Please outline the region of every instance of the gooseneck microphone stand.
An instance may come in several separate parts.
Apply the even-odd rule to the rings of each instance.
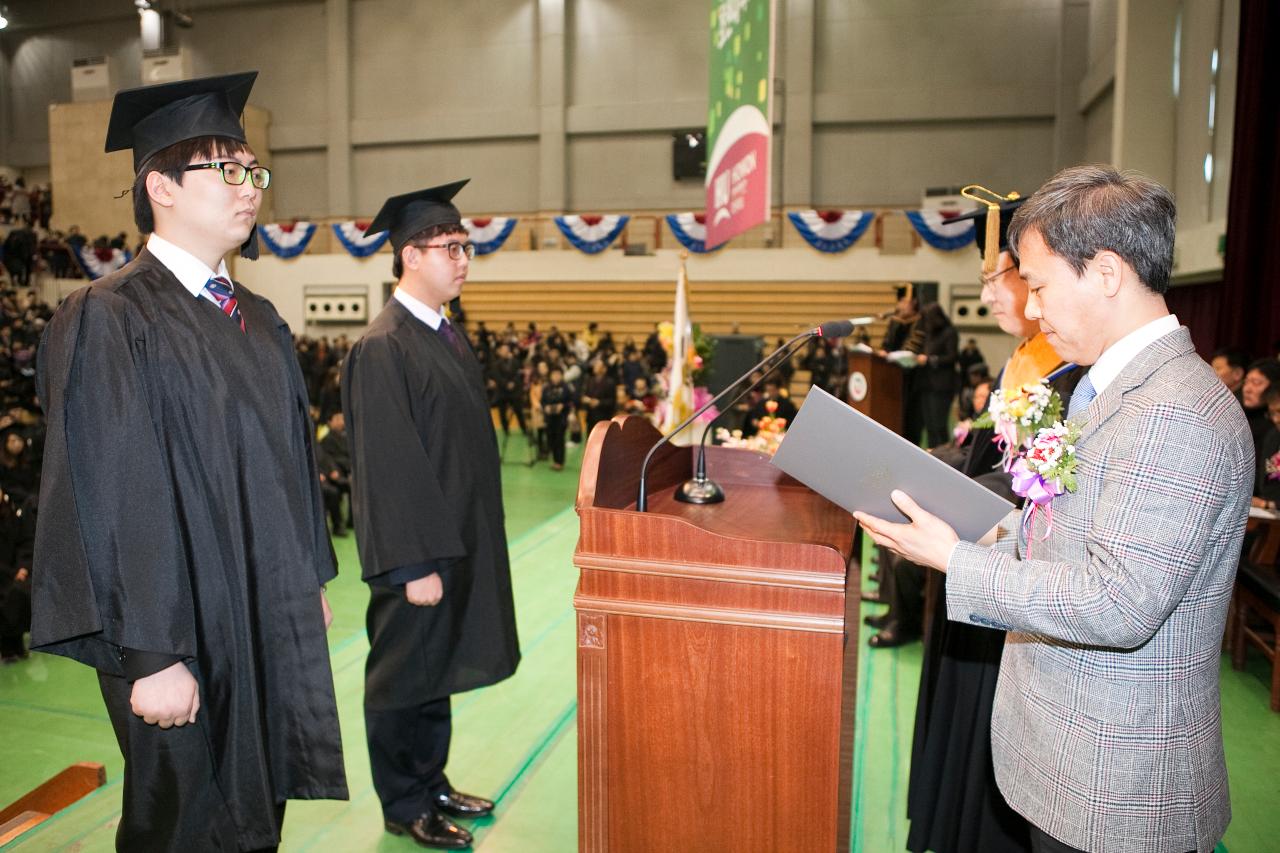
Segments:
[[[850,326],[839,335],[827,331],[828,327],[836,328],[836,324],[826,324],[822,327],[808,330],[795,336],[745,373],[712,398],[651,447],[643,461],[639,480],[636,507],[637,512],[647,512],[647,499],[646,476],[648,466],[655,452],[693,422],[706,411],[725,397],[742,383],[750,379],[752,373],[767,368],[770,372],[785,358],[791,355],[796,344],[814,337],[841,337],[848,334],[853,326],[846,321],[838,321],[843,325]],[[705,482],[705,464],[703,464],[703,479]],[[778,358],[778,353],[786,353],[782,358]]]

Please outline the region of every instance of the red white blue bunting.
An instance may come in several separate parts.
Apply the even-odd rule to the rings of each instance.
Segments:
[[[688,250],[695,253],[707,253],[716,250],[707,248],[705,241],[706,235],[705,213],[699,212],[688,212],[677,214],[670,214],[665,217],[668,225],[676,239]]]
[[[463,218],[462,222],[468,232],[470,240],[476,246],[476,255],[486,255],[496,251],[503,245],[510,235],[517,223],[517,218],[511,217],[487,217],[483,218]]]
[[[351,220],[332,224],[332,228],[339,241],[352,256],[362,258],[376,253],[390,237],[390,231],[384,231],[371,234],[364,233],[371,221],[361,221]]]
[[[553,217],[556,225],[574,247],[587,254],[595,254],[603,251],[611,245],[629,222],[630,215],[570,215]]]
[[[810,245],[822,252],[837,253],[846,251],[863,235],[875,218],[874,211],[848,210],[806,210],[787,213],[788,217],[796,229]]]
[[[926,243],[939,250],[952,251],[963,248],[973,243],[975,239],[975,226],[972,219],[953,224],[949,222],[950,217],[937,210],[906,211],[907,217],[917,232]]]
[[[77,245],[71,244],[74,256],[86,275],[91,280],[95,280],[118,270],[132,259],[132,254],[128,250],[105,248],[98,248],[85,244]]]
[[[258,226],[259,234],[262,241],[273,254],[285,259],[292,258],[304,252],[317,230],[316,224],[302,221],[291,223],[266,224]]]

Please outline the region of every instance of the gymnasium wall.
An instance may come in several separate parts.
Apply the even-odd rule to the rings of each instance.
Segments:
[[[475,4],[436,0],[185,0],[196,26],[173,33],[199,75],[258,67],[262,73],[252,101],[269,114],[273,218],[370,217],[383,198],[411,187],[470,174],[469,208],[474,211],[532,213],[688,210],[702,204],[701,186],[671,179],[670,132],[704,124],[707,3],[702,0],[487,0]],[[1148,170],[1175,189],[1180,205],[1180,269],[1191,278],[1221,269],[1216,240],[1225,229],[1238,16],[1235,2],[1176,0],[778,0],[775,199],[780,206],[917,206],[925,187],[973,182],[1028,192],[1061,165],[1096,160]],[[71,60],[100,53],[111,60],[117,88],[140,84],[138,22],[128,2],[46,0],[22,5],[0,37],[0,166],[13,166],[34,180],[51,174],[50,104],[69,102]],[[83,190],[76,185],[54,188],[59,200]],[[1208,128],[1209,102],[1216,104],[1214,127]]]

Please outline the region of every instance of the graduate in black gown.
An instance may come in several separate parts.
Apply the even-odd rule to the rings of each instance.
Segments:
[[[466,181],[388,199],[368,231],[390,230],[397,284],[393,297],[346,357],[342,387],[352,467],[352,494],[363,575],[371,590],[366,623],[371,646],[366,669],[365,716],[373,779],[389,833],[409,835],[424,846],[453,849],[469,846],[472,835],[453,818],[479,817],[492,811],[492,801],[455,791],[445,775],[451,732],[450,695],[499,682],[513,674],[520,659],[504,524],[499,453],[483,373],[461,330],[442,316],[443,307],[461,292],[474,251],[452,198]]]
[[[39,351],[38,387],[48,421],[33,570],[33,648],[70,657],[94,667],[124,759],[123,808],[115,842],[121,851],[243,851],[277,847],[286,799],[348,797],[325,633],[331,617],[321,587],[337,573],[324,523],[304,387],[288,327],[271,305],[227,277],[226,252],[255,257],[254,220],[270,177],[247,145],[238,119],[257,72],[121,91],[115,98],[106,148],[134,150],[134,213],[139,230],[153,234],[132,263],[67,297],[50,323]]]
[[[929,625],[922,667],[912,751],[907,813],[910,823],[907,850],[940,853],[1013,853],[1032,849],[1027,821],[1007,805],[995,782],[990,739],[991,712],[1006,632],[947,619],[945,584],[939,583],[932,611],[924,615]],[[1007,242],[1007,228],[1022,198],[1003,201],[990,221],[985,206],[962,217],[975,220],[977,245],[983,259],[982,298],[1002,330],[1022,340],[994,383],[998,389],[1047,380],[1063,399],[1064,415],[1072,392],[1086,370],[1062,361],[1041,333],[1037,322],[1026,319],[1027,285],[1019,275]],[[973,430],[960,470],[1010,501],[1019,504],[991,429]]]

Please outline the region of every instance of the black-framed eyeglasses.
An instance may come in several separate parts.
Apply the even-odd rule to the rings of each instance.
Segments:
[[[269,187],[271,180],[271,170],[261,165],[247,166],[232,160],[198,164],[193,164],[185,167],[184,171],[191,171],[209,169],[215,169],[219,171],[225,184],[236,186],[243,185],[247,176],[251,179],[252,185],[257,188],[264,190]]]
[[[474,258],[476,251],[475,243],[469,242],[465,242],[451,241],[445,244],[420,246],[419,249],[446,249],[450,258],[455,261],[462,260],[464,255],[469,260]]]

